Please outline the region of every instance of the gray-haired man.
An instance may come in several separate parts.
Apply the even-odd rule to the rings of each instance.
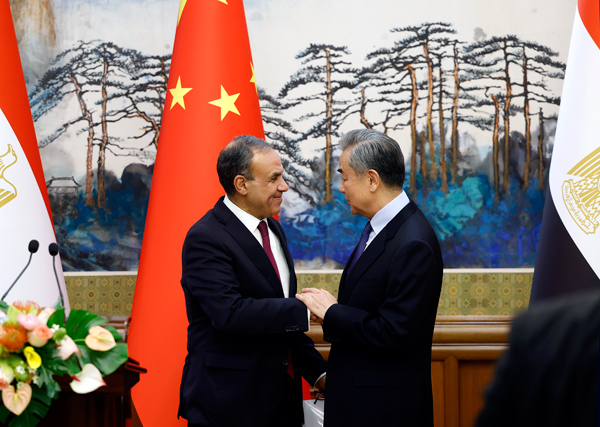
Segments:
[[[340,188],[353,212],[369,219],[359,243],[347,263],[340,282],[338,301],[325,290],[306,289],[296,297],[306,304],[315,319],[322,322],[325,340],[332,342],[328,363],[325,411],[326,427],[377,426],[433,426],[431,376],[431,343],[442,279],[443,263],[438,239],[424,215],[402,190],[404,179],[404,159],[399,145],[391,138],[373,130],[355,130],[345,134],[340,142],[343,152],[339,161],[339,171],[342,176]]]

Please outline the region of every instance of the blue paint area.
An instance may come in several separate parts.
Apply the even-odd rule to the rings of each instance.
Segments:
[[[533,178],[526,190],[521,190],[521,183],[513,179],[510,186],[511,196],[502,195],[496,201],[494,192],[485,173],[466,178],[460,185],[450,185],[447,194],[437,189],[433,190],[420,189],[414,194],[410,194],[408,187],[403,188],[423,211],[435,230],[441,244],[446,268],[489,268],[534,267],[535,259],[544,202],[545,190],[538,189],[538,181]],[[295,260],[306,262],[319,258],[325,262],[329,261],[341,268],[345,263],[358,241],[367,218],[353,216],[341,193],[335,191],[333,201],[309,209],[294,217],[285,217],[285,210],[280,218],[288,239],[291,253]]]
[[[136,270],[138,266],[150,189],[151,176],[153,167],[148,167],[138,164],[132,164],[126,168],[120,180],[110,173],[107,178],[106,195],[108,210],[95,210],[85,205],[85,190],[80,190],[78,198],[70,203],[54,195],[50,194],[54,220],[64,271],[71,271],[123,271]]]

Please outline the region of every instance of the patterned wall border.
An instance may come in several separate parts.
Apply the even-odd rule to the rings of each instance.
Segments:
[[[527,308],[531,291],[533,269],[454,269],[444,271],[442,292],[438,306],[438,315],[515,315]],[[130,316],[137,272],[116,272],[100,273],[88,272],[86,273],[64,273],[70,303],[72,308],[88,310],[103,316],[118,317]],[[342,271],[311,271],[297,271],[299,288],[314,287],[326,289],[336,296]]]

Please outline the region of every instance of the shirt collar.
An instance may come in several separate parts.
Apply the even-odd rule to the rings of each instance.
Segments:
[[[224,203],[232,212],[248,229],[252,233],[256,230],[258,226],[261,221],[252,215],[248,213],[239,207],[230,200],[226,194],[224,198]]]
[[[403,190],[397,197],[392,200],[374,215],[370,222],[371,222],[371,226],[376,235],[380,233],[383,229],[410,201],[408,197]]]

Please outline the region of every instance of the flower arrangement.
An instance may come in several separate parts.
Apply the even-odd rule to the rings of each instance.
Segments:
[[[101,326],[108,322],[105,318],[84,310],[72,310],[65,320],[65,310],[62,306],[42,308],[37,304],[28,300],[26,303],[16,302],[10,305],[0,300],[0,387],[3,406],[0,407],[0,422],[11,427],[33,427],[46,415],[53,400],[58,398],[60,387],[53,376],[67,375],[72,378],[70,385],[75,393],[89,393],[104,385],[103,376],[111,373],[128,360],[127,344],[116,342],[122,339],[117,330],[111,326]]]

